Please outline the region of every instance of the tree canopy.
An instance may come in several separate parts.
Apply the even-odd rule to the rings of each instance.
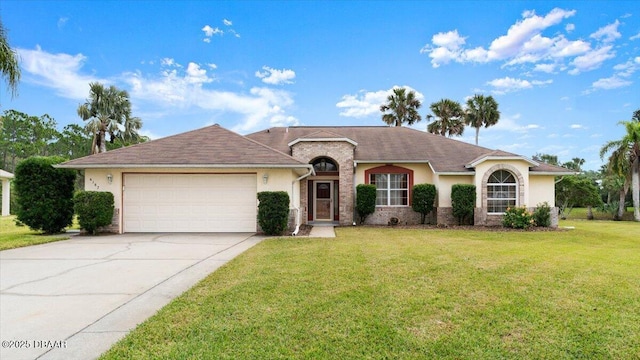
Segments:
[[[17,52],[10,47],[6,30],[3,26],[1,19],[0,20],[0,72],[6,83],[13,97],[17,94],[19,81],[21,76]]]
[[[387,97],[387,103],[380,106],[380,111],[383,112],[382,119],[386,124],[393,126],[402,126],[402,124],[412,125],[422,119],[417,110],[421,107],[421,102],[417,99],[414,91],[407,92],[405,88],[394,88],[393,93]]]
[[[480,128],[484,126],[486,128],[495,125],[499,120],[500,116],[500,112],[498,109],[498,104],[492,96],[485,96],[480,94],[476,94],[471,98],[467,100],[465,113],[464,114],[464,120],[466,125],[473,127],[476,131],[475,140],[475,144],[478,145],[479,132]]]
[[[141,119],[131,116],[131,105],[128,94],[125,90],[121,90],[112,85],[106,88],[103,84],[97,82],[89,83],[90,89],[89,98],[77,108],[77,113],[85,122],[85,128],[92,136],[91,154],[107,152],[106,137],[107,132],[110,136],[110,142],[113,143],[116,139],[120,139],[124,142],[128,140],[136,141],[140,138],[138,131],[142,125]]]
[[[454,135],[459,136],[463,134],[465,125],[463,119],[464,113],[462,107],[458,102],[448,99],[442,99],[439,101],[431,104],[430,108],[436,118],[434,121],[429,124],[427,128],[428,132],[439,135],[452,137]]]

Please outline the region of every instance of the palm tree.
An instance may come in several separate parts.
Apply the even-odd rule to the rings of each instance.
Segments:
[[[630,173],[631,181],[631,187],[634,211],[634,221],[640,221],[640,117],[636,117],[637,111],[631,121],[623,121],[619,123],[625,126],[626,132],[622,139],[608,142],[603,146],[600,152],[601,157],[610,152],[613,152],[609,158],[609,165],[613,172],[621,175]],[[621,194],[621,202],[625,201]]]
[[[88,99],[78,107],[77,112],[80,117],[87,122],[85,128],[93,137],[91,154],[106,152],[106,133],[109,133],[111,143],[123,132],[128,133],[128,136],[133,136],[141,126],[141,122],[139,118],[131,118],[131,106],[128,93],[113,86],[106,88],[101,83],[90,83],[90,94]],[[124,130],[120,130],[123,126]]]
[[[142,138],[138,132],[142,126],[142,120],[138,117],[131,117],[126,119],[123,127],[118,133],[117,137],[121,142],[123,147],[128,144],[132,144],[140,142]]]
[[[0,19],[0,72],[5,80],[13,98],[13,96],[17,95],[18,82],[19,82],[21,75],[17,54],[9,45],[6,32]]]
[[[461,106],[458,102],[448,99],[444,99],[431,104],[430,108],[437,119],[430,123],[427,128],[428,132],[444,136],[462,135],[464,131],[464,126],[463,117],[464,113]]]
[[[479,132],[480,128],[484,126],[486,128],[495,125],[499,120],[500,116],[500,112],[498,109],[498,104],[492,96],[485,97],[484,95],[477,94],[467,100],[466,106],[467,108],[464,115],[464,119],[466,124],[476,129],[475,144],[478,145]]]
[[[421,102],[417,99],[414,91],[410,91],[407,93],[405,88],[394,88],[393,91],[387,98],[388,103],[380,106],[380,111],[383,112],[382,119],[386,124],[391,125],[400,126],[404,123],[412,125],[422,119],[417,110],[421,107]]]

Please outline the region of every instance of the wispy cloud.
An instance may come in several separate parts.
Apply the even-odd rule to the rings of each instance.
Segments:
[[[211,42],[212,37],[217,36],[223,36],[227,32],[231,34],[236,38],[240,38],[240,35],[232,28],[233,22],[227,19],[223,19],[222,22],[226,29],[224,30],[217,27],[213,27],[207,24],[200,30],[204,32],[205,36],[203,39],[204,42],[209,43]]]
[[[24,81],[54,89],[59,96],[70,99],[85,100],[89,93],[89,83],[98,81],[104,83],[109,83],[108,80],[84,73],[81,70],[87,58],[81,53],[74,55],[62,53],[48,53],[37,46],[34,50],[18,48],[17,51],[21,59],[21,65],[24,70],[23,75]]]
[[[295,72],[290,69],[282,69],[280,70],[271,68],[267,66],[263,66],[262,69],[265,71],[256,71],[255,76],[261,79],[265,83],[273,85],[292,84],[296,76]]]
[[[392,88],[387,90],[369,91],[362,90],[355,94],[347,94],[335,105],[342,110],[339,114],[340,116],[349,117],[355,117],[355,118],[368,116],[376,113],[380,114],[380,106],[387,102],[387,97],[393,93],[393,89],[400,88],[404,88],[408,91],[414,91],[418,100],[423,101],[425,96],[423,94],[408,86],[393,86]]]
[[[538,80],[532,80],[532,81],[507,77],[496,79],[487,82],[487,85],[493,86],[493,94],[505,94],[511,92],[547,85],[553,82],[551,79],[542,81]]]
[[[595,32],[590,35],[590,37],[601,41],[605,43],[608,43],[612,42],[616,39],[621,37],[621,35],[617,29],[620,24],[621,23],[617,20],[613,23],[600,28]]]

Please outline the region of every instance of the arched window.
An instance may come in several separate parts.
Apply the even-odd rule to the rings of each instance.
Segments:
[[[316,173],[334,173],[338,171],[338,168],[336,164],[332,159],[325,157],[315,159],[312,163],[312,164]]]
[[[515,177],[511,172],[504,170],[498,170],[491,174],[487,182],[487,212],[495,214],[504,213],[508,207],[515,207],[517,204],[517,185]]]

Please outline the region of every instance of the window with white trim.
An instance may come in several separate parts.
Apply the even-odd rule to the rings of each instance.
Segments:
[[[370,184],[376,185],[376,206],[408,206],[408,201],[409,187],[408,174],[404,173],[393,173],[389,174],[370,174]]]
[[[505,170],[498,170],[491,174],[487,183],[487,212],[496,214],[505,212],[507,208],[517,206],[517,185],[516,180],[513,174]]]

